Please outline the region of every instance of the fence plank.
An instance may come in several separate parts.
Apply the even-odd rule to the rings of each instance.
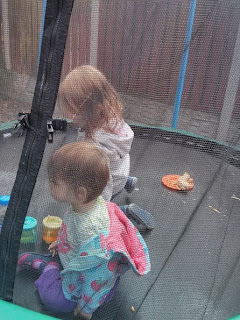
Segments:
[[[122,92],[151,98],[172,105],[174,101],[189,6],[189,0],[103,0],[100,1],[97,64],[98,68],[103,71],[116,88]],[[206,110],[219,113],[222,108],[240,16],[240,5],[238,0],[221,1],[209,0],[198,0],[194,23],[193,36],[190,46],[190,50],[181,106],[201,110]],[[41,19],[41,1],[33,0],[10,0],[9,5],[9,19],[11,58],[13,71],[30,74],[36,72],[38,49],[38,42]],[[62,76],[66,75],[72,68],[84,63],[89,63],[90,43],[91,1],[85,0],[81,1],[75,0],[65,53]],[[239,110],[240,99],[237,97],[234,111]]]

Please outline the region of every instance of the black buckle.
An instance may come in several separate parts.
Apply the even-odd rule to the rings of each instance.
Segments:
[[[53,127],[52,120],[48,120],[47,122],[48,138],[48,142],[52,143],[53,141],[53,137],[54,129]]]
[[[51,144],[53,141],[53,137],[54,131],[58,131],[56,130],[62,131],[66,131],[67,129],[67,120],[63,119],[52,119],[47,121],[48,140]],[[15,125],[14,130],[14,134],[16,134],[20,137],[21,136],[23,136],[25,130],[29,129],[30,127],[30,118],[29,120],[30,113],[24,113],[22,112],[18,114],[19,118],[17,123]]]
[[[67,130],[67,120],[63,119],[52,119],[52,122],[53,128],[56,132],[56,130],[65,131]]]
[[[56,130],[62,131],[66,131],[67,129],[67,120],[63,119],[51,119],[53,120],[48,120],[47,123],[48,136],[48,140],[51,144],[53,141],[53,135],[54,131],[58,131]]]
[[[24,133],[24,131],[30,128],[29,115],[29,113],[20,113],[18,114],[19,118],[18,121],[15,126],[14,129],[14,133],[18,135],[18,136],[22,136]]]

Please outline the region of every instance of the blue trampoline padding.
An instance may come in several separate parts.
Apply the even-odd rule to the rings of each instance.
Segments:
[[[0,205],[2,205],[7,206],[9,202],[10,198],[10,195],[1,195],[0,198]]]
[[[227,319],[229,320],[240,320],[240,315],[238,315],[232,318]]]
[[[33,319],[40,320],[45,320],[58,319],[42,314],[36,312],[19,306],[12,303],[1,300],[0,300],[1,320],[17,319],[20,320],[35,320]]]

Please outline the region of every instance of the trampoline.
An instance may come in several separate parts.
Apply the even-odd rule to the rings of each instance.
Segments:
[[[57,0],[25,2],[1,0],[1,25],[0,32],[2,41],[0,87],[0,178],[0,195],[11,195],[0,235],[0,304],[4,319],[52,319],[73,319],[73,313],[60,314],[51,312],[44,307],[34,285],[37,275],[17,268],[17,254],[27,251],[46,252],[48,246],[42,239],[42,220],[48,215],[63,216],[67,206],[55,201],[50,195],[48,186],[47,167],[48,160],[58,148],[77,139],[77,133],[67,116],[58,109],[58,85],[67,73],[78,65],[89,64],[97,66],[112,83],[119,93],[125,109],[124,116],[134,132],[134,138],[130,154],[131,158],[130,174],[138,178],[137,190],[130,194],[123,190],[113,201],[119,205],[128,204],[133,202],[152,213],[155,223],[155,229],[141,233],[149,249],[151,271],[141,278],[130,271],[122,276],[117,292],[110,302],[98,308],[91,318],[100,320],[145,319],[154,320],[193,319],[215,320],[240,319],[240,170],[240,101],[239,97],[240,57],[240,2],[235,0],[222,1],[166,0],[81,1]],[[183,175],[187,171],[194,180],[194,187],[188,191],[178,191],[167,188],[162,184],[162,178],[169,174]],[[27,215],[37,219],[36,241],[24,243],[21,239],[24,220]],[[65,126],[57,128],[52,119],[62,119]],[[19,18],[12,14],[18,8]],[[27,14],[32,19],[26,20]]]

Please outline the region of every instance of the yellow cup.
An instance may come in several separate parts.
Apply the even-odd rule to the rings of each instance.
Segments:
[[[49,244],[57,240],[58,232],[60,228],[62,223],[62,219],[60,217],[56,216],[51,216],[49,215],[43,219],[43,240],[48,244]]]

